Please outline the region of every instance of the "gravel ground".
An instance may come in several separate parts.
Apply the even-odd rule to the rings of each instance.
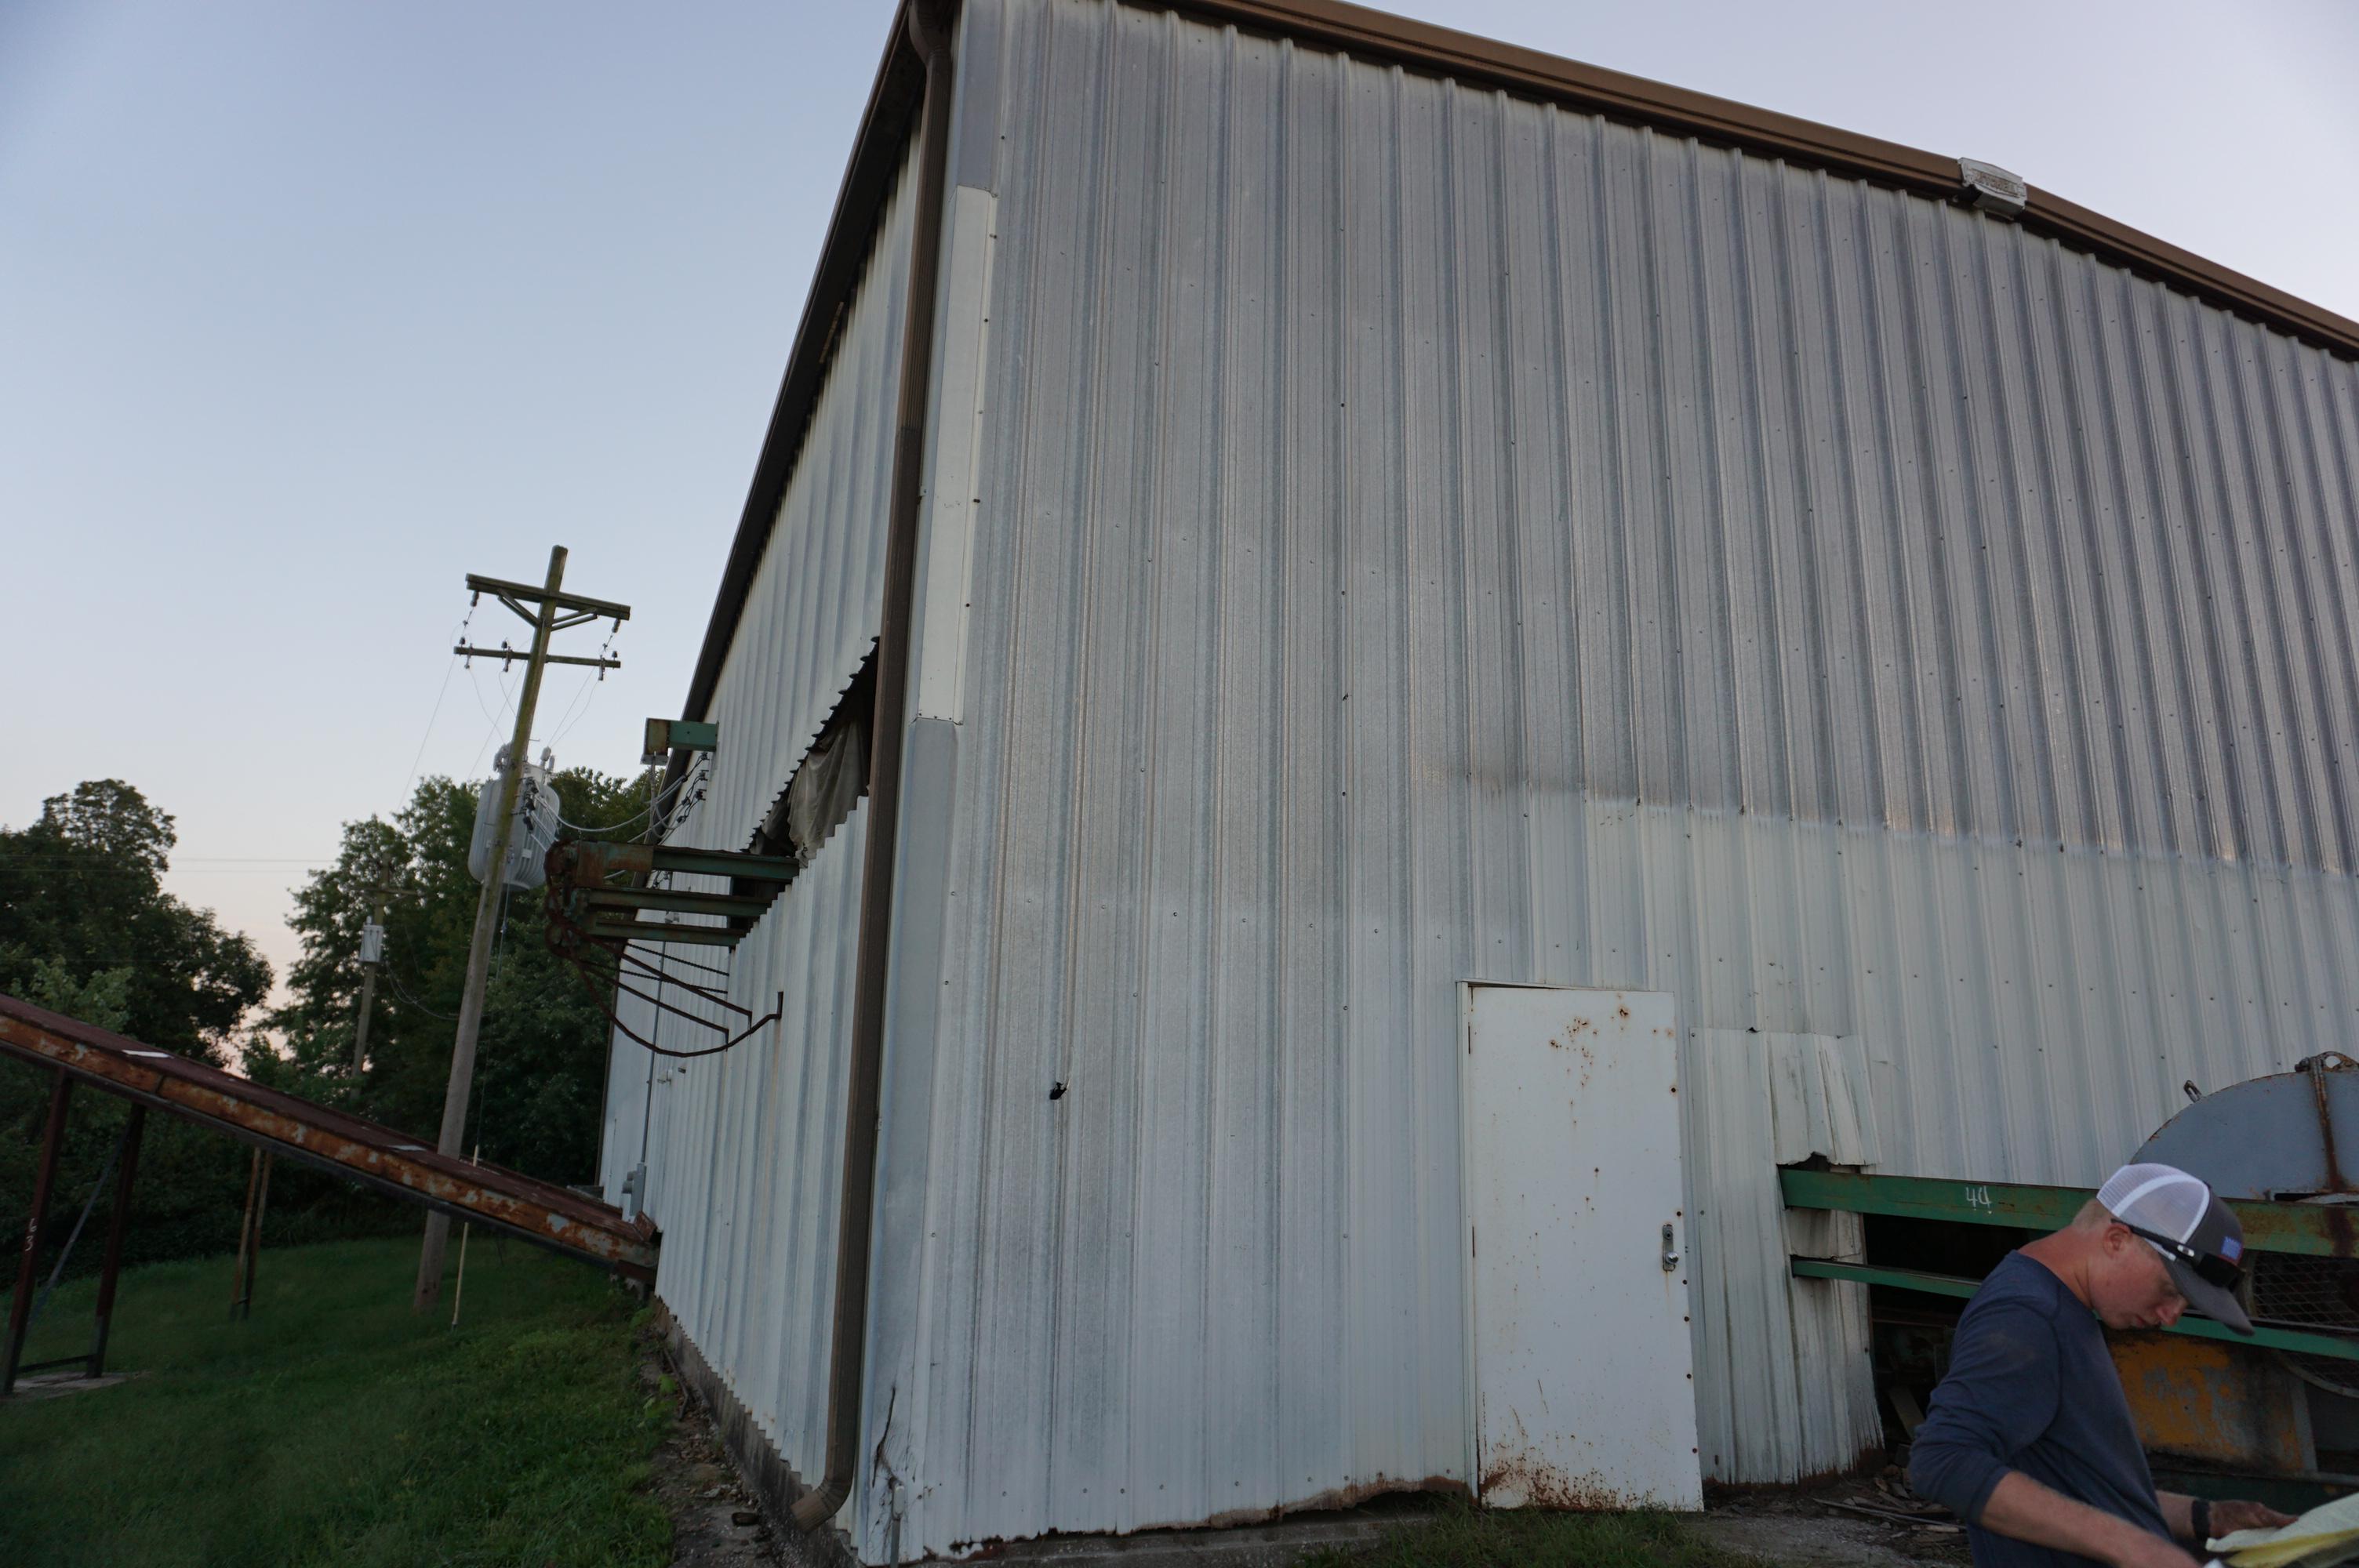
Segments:
[[[678,1424],[654,1458],[654,1490],[672,1519],[675,1533],[673,1568],[770,1568],[802,1561],[781,1552],[780,1540],[718,1439],[706,1410],[661,1363],[660,1353],[651,1348],[641,1365],[641,1379],[651,1394],[665,1393],[678,1400]]]

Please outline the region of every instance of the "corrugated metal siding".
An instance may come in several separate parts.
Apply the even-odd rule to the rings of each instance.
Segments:
[[[915,180],[914,150],[885,209],[878,238],[842,327],[826,382],[716,687],[710,714],[721,726],[709,797],[716,848],[742,850],[834,708],[875,637],[881,611],[885,537]]]
[[[624,1180],[642,1158],[643,1145],[651,1141],[651,1119],[645,1115],[655,1093],[652,1083],[654,1058],[617,1031],[611,1039],[600,1153],[599,1178],[606,1201],[620,1204]],[[656,1012],[651,1004],[628,994],[617,994],[614,1004],[616,1019],[642,1036],[650,1038]]]
[[[1452,1019],[1463,978],[1673,990],[1691,1029],[1838,1036],[1866,1051],[1888,1167],[2002,1179],[2093,1181],[2168,1113],[2181,1076],[2212,1086],[2347,1040],[2359,992],[2350,762],[2359,723],[2353,514],[2359,416],[2354,368],[1969,212],[1134,7],[1079,0],[970,0],[999,53],[962,70],[999,92],[996,238],[956,807],[946,863],[901,874],[945,911],[939,1031],[892,1049],[928,1059],[923,1247],[908,1277],[880,1275],[869,1436],[913,1499],[901,1547],[1217,1518],[1463,1469],[1464,1434]],[[1864,1375],[1839,1316],[1777,1368],[1738,1362],[1699,1402],[1730,1439],[1712,1474],[1756,1480],[1842,1462],[1861,1422],[1856,1388],[1791,1438],[1734,1434],[1775,1390]],[[1690,1050],[1691,1136],[1760,1115],[1756,1064]],[[1760,1171],[1692,1193],[1701,1271],[1713,1206],[1756,1202]],[[1737,1301],[1728,1341],[1767,1345],[1777,1309]]]
[[[664,1232],[657,1288],[685,1332],[788,1461],[805,1476],[816,1476],[823,1457],[826,1391],[842,1156],[842,1105],[866,806],[864,800],[726,960],[708,946],[666,949],[673,964],[727,964],[726,995],[758,1016],[784,1003],[778,1022],[723,1054],[693,1060],[658,1060],[647,1208]],[[629,1095],[629,1119],[610,1130],[610,1184],[635,1161],[649,1054],[626,1041],[616,1047],[616,1100]],[[723,1037],[672,1018],[654,1038],[670,1049],[705,1049]],[[705,984],[712,979],[681,966],[675,972]],[[679,841],[698,841],[693,821]]]

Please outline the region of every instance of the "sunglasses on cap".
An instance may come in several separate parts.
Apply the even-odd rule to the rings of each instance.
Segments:
[[[2243,1271],[2239,1265],[2222,1256],[2200,1250],[2190,1244],[2117,1219],[2129,1231],[2186,1264],[2204,1281],[2231,1292],[2242,1282]]]

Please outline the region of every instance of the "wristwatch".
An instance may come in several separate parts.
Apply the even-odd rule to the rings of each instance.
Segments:
[[[2198,1544],[2207,1543],[2212,1536],[2212,1502],[2209,1498],[2197,1498],[2191,1500],[2190,1514],[2192,1538]]]

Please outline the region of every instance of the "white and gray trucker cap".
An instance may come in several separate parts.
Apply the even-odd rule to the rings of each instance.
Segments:
[[[2162,1258],[2180,1292],[2194,1308],[2241,1334],[2250,1335],[2254,1328],[2234,1293],[2243,1276],[2244,1246],[2239,1220],[2200,1178],[2176,1167],[2157,1163],[2133,1163],[2119,1168],[2100,1189],[2096,1201],[2120,1222],[2147,1241]]]

